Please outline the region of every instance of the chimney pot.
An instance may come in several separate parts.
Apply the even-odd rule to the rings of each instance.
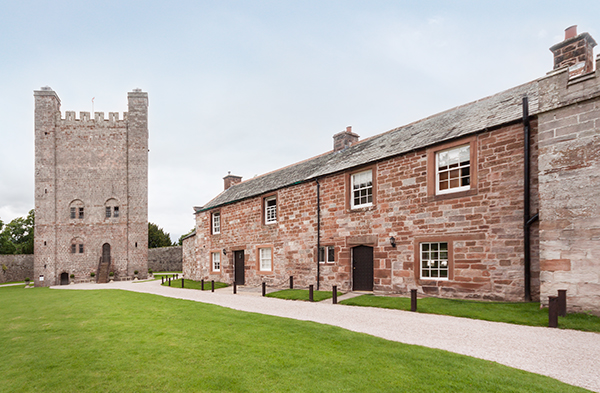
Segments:
[[[572,38],[576,36],[577,36],[577,25],[572,25],[574,26],[571,26],[566,29],[565,30],[565,40]]]
[[[352,126],[347,126],[346,128],[346,132],[352,132]]]

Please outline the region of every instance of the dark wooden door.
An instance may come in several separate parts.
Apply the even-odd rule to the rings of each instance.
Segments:
[[[68,273],[65,272],[61,274],[60,279],[60,285],[68,285],[69,283],[69,277]]]
[[[362,291],[373,291],[373,248],[366,246],[359,246],[352,249],[353,251],[352,255],[353,259],[353,290]]]
[[[111,249],[110,244],[106,243],[102,245],[102,263],[110,263],[110,261]]]
[[[245,285],[245,275],[244,254],[244,250],[234,251],[234,278],[236,285]]]

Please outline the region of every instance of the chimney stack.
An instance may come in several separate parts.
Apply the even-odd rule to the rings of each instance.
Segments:
[[[347,125],[346,130],[334,135],[333,137],[334,143],[333,150],[334,152],[342,150],[358,142],[360,136],[352,132],[352,127]]]
[[[555,45],[550,48],[554,56],[554,70],[565,66],[569,66],[569,78],[589,73],[594,70],[593,61],[593,49],[597,44],[593,38],[587,33],[577,34],[577,26],[575,25],[565,29],[565,40]]]
[[[243,177],[239,176],[231,175],[228,171],[228,175],[223,178],[224,180],[224,190],[226,190],[232,186],[241,182]]]

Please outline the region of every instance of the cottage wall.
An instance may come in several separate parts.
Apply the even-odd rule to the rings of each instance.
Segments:
[[[590,310],[600,315],[600,89],[598,63],[595,72],[578,78],[570,78],[566,68],[550,75],[541,82],[545,93],[540,102],[541,107],[547,110],[539,116],[540,140],[539,171],[541,204],[540,209],[541,282],[541,300],[543,305],[548,305],[548,296],[556,296],[559,289],[567,289],[567,305],[571,311]]]
[[[352,249],[360,245],[373,246],[374,266],[373,290],[377,293],[405,293],[412,288],[418,288],[420,292],[439,296],[513,300],[523,300],[523,125],[518,123],[451,142],[455,144],[471,143],[477,161],[473,168],[474,183],[470,191],[438,197],[432,189],[432,158],[437,150],[443,149],[447,144],[431,147],[379,162],[356,170],[372,169],[374,178],[374,204],[370,207],[354,210],[349,207],[349,175],[356,171],[333,174],[319,179],[321,216],[320,245],[335,247],[335,262],[320,264],[320,289],[330,289],[333,284],[345,291],[352,289]],[[270,286],[287,287],[290,274],[294,276],[295,286],[304,287],[317,282],[317,181],[312,181],[281,189],[273,193],[277,198],[277,224],[263,224],[263,199],[271,194],[247,199],[212,210],[198,213],[196,217],[195,255],[189,264],[184,262],[185,276],[195,279],[211,279],[232,282],[234,278],[234,251],[243,249],[245,258],[245,280],[247,285],[258,285],[264,281]],[[447,241],[453,244],[452,276],[448,281],[422,280],[414,271],[418,268],[419,243],[426,241]],[[260,272],[258,250],[262,247],[273,247],[273,272]],[[539,295],[539,267],[537,255],[533,254],[533,296]],[[211,234],[211,214],[218,211],[221,217],[221,234]],[[210,252],[219,252],[221,256],[221,271],[211,272]],[[533,122],[533,162],[537,161],[537,127]],[[532,186],[534,204],[533,211],[537,209],[537,181]],[[537,229],[533,230],[533,243],[537,248]],[[390,244],[390,236],[396,239],[396,248]]]

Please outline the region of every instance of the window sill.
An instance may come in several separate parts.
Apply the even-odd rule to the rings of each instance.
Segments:
[[[430,197],[430,201],[435,201],[451,199],[460,198],[464,197],[469,196],[477,195],[477,189],[475,188],[471,190],[451,192],[442,194],[434,195]]]

